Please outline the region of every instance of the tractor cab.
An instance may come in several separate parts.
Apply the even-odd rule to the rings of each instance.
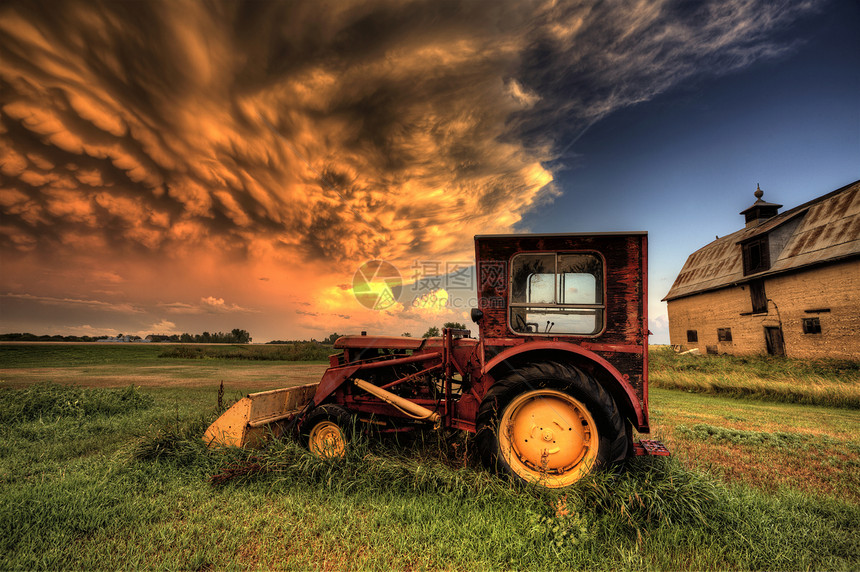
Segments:
[[[618,364],[631,385],[640,393],[647,382],[646,358],[648,337],[646,292],[647,288],[647,232],[623,233],[520,235],[484,235],[475,237],[479,308],[472,315],[479,328],[486,355],[498,355],[512,346],[559,342],[586,348]]]

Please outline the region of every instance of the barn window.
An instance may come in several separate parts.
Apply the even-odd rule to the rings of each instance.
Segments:
[[[742,245],[743,259],[743,270],[745,276],[766,270],[770,267],[768,239],[767,235],[750,240]]]
[[[718,336],[718,341],[723,342],[732,342],[731,328],[718,328],[717,332]]]
[[[510,326],[513,331],[520,333],[597,335],[603,330],[605,308],[604,295],[604,274],[602,258],[595,254],[586,253],[517,254],[513,257],[511,263]]]
[[[687,330],[687,342],[689,343],[693,343],[698,342],[697,330]]]
[[[820,320],[817,316],[812,318],[805,318],[802,320],[803,332],[805,334],[821,334],[821,329]]]
[[[763,280],[753,280],[749,285],[753,313],[767,313],[767,297],[765,291]]]

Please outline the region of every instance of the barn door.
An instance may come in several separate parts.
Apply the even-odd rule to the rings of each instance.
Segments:
[[[781,356],[785,355],[783,338],[781,328],[779,327],[768,326],[764,328],[767,351],[769,355]]]

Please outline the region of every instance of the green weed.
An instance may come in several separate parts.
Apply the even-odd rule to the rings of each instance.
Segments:
[[[23,389],[0,389],[0,425],[8,425],[35,420],[53,421],[63,418],[79,418],[84,416],[107,415],[116,415],[150,407],[153,399],[133,386],[121,390],[94,388],[93,389],[47,383],[33,385]]]
[[[526,511],[530,526],[527,533],[536,540],[550,543],[557,554],[567,547],[583,544],[593,539],[594,535],[594,522],[585,515],[570,508],[565,496],[555,502],[553,514],[542,514],[532,509]]]

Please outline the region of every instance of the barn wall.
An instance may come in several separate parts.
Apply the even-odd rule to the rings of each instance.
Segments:
[[[668,306],[671,343],[689,349],[696,347],[703,353],[708,351],[738,355],[749,354],[763,354],[767,352],[764,331],[764,326],[779,326],[781,321],[786,353],[790,357],[824,357],[860,359],[860,258],[789,274],[765,279],[765,293],[770,300],[767,313],[752,314],[749,286],[736,286],[669,301]],[[803,334],[803,318],[820,318],[821,334]],[[731,328],[732,342],[718,342],[717,328]],[[687,343],[687,330],[697,330],[698,343]],[[808,310],[829,310],[812,313]]]

